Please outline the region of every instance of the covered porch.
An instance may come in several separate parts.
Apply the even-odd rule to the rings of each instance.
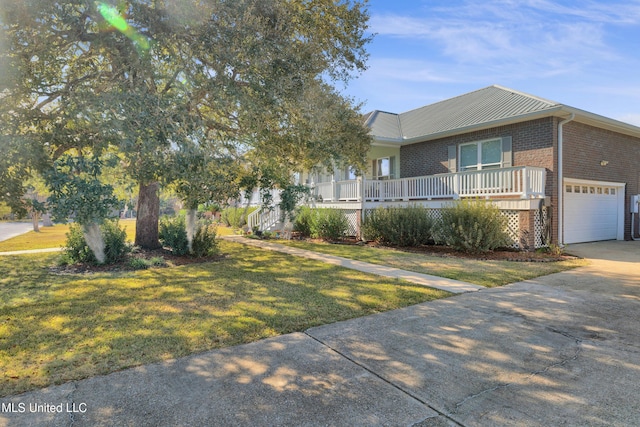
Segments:
[[[465,197],[497,198],[518,198],[522,199],[545,198],[546,169],[537,167],[522,166],[505,168],[449,173],[435,175],[384,180],[368,180],[362,177],[356,179],[316,183],[310,183],[311,195],[316,203],[357,202],[382,202],[448,199],[457,199]]]

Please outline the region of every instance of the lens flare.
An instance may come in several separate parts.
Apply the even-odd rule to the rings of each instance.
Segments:
[[[145,51],[150,48],[149,40],[144,36],[138,33],[134,28],[129,25],[116,8],[105,3],[99,2],[97,8],[104,19],[112,26],[133,41],[136,46]]]

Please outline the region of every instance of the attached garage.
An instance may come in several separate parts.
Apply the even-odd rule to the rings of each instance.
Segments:
[[[624,240],[624,209],[625,183],[564,179],[564,240],[565,244],[608,240]]]

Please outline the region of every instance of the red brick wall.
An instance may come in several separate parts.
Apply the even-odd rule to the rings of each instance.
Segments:
[[[571,178],[601,181],[621,182],[626,183],[625,206],[625,239],[630,239],[630,218],[629,211],[630,195],[640,194],[640,138],[633,137],[598,128],[577,122],[570,122],[564,126],[564,177]],[[606,166],[599,165],[602,160],[609,161]]]
[[[551,196],[550,187],[554,168],[554,136],[555,122],[553,118],[543,118],[538,120],[493,128],[436,140],[413,144],[401,147],[400,156],[400,177],[407,177],[431,175],[448,172],[448,146],[500,137],[512,136],[513,148],[513,166],[528,166],[543,167],[547,169],[547,194]]]

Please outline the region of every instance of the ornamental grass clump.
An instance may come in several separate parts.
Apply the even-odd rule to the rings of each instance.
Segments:
[[[432,232],[433,228],[433,222],[429,216],[426,208],[418,206],[409,206],[407,207],[379,207],[372,211],[366,216],[362,226],[363,236],[366,240],[376,241],[383,244],[404,247],[412,247],[424,245],[433,242]]]
[[[437,228],[436,237],[437,241],[461,251],[475,253],[486,252],[508,245],[509,240],[506,230],[507,226],[506,219],[497,207],[491,203],[478,200],[463,200],[442,209],[442,217]]]

